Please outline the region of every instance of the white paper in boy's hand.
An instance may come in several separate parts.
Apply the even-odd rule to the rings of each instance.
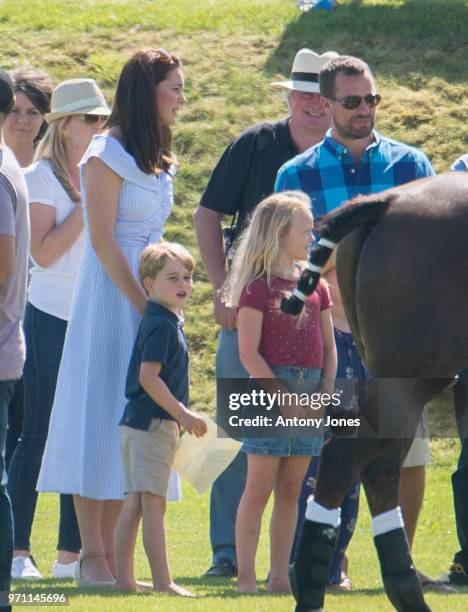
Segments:
[[[195,489],[200,494],[207,490],[216,479],[228,466],[237,454],[242,444],[237,441],[227,437],[223,438],[218,437],[218,427],[207,415],[201,415],[207,425],[207,433],[200,438],[185,433],[181,436],[175,456],[173,467],[183,479],[189,482]]]

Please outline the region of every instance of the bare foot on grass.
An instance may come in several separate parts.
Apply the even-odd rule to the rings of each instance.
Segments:
[[[171,583],[165,586],[156,586],[152,589],[156,592],[166,592],[170,594],[184,597],[188,597],[195,598],[196,596],[195,594],[178,585],[172,581]]]
[[[246,594],[253,593],[257,593],[258,591],[256,581],[249,580],[242,581],[244,580],[238,580],[237,583],[237,592]]]
[[[153,588],[152,584],[138,581],[128,582],[130,581],[121,581],[115,581],[114,589],[121,592],[137,593],[152,592]]]
[[[114,585],[114,590],[120,591],[123,592],[137,592],[139,591],[136,581],[132,582],[120,580],[116,580],[115,584]]]
[[[266,588],[269,592],[276,593],[290,593],[291,589],[288,581],[276,580],[270,580],[267,584]]]

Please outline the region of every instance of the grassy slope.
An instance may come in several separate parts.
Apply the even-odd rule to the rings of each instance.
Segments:
[[[268,84],[277,77],[288,74],[294,53],[304,45],[319,51],[333,49],[363,57],[374,69],[384,101],[379,109],[379,127],[382,132],[418,146],[429,155],[437,171],[447,170],[451,162],[468,148],[468,93],[466,67],[467,0],[343,0],[332,14],[315,11],[300,16],[291,0],[172,0],[170,5],[159,0],[81,1],[6,0],[0,4],[1,67],[12,68],[27,62],[46,69],[58,80],[79,76],[95,76],[110,99],[122,62],[140,46],[162,46],[182,56],[186,69],[189,102],[176,129],[176,150],[182,166],[176,182],[176,207],[168,226],[167,237],[195,246],[191,215],[215,161],[230,139],[251,123],[282,115],[286,111],[281,96],[271,91]],[[456,546],[449,483],[450,466],[454,464],[456,442],[438,441],[436,451],[436,465],[430,471],[425,507],[416,545],[416,557],[426,571],[441,572]],[[169,535],[175,576],[197,576],[205,569],[209,558],[206,496],[200,499],[189,492],[185,504],[171,506]],[[195,298],[188,312],[187,329],[192,350],[194,406],[209,411],[213,410],[213,358],[217,330],[211,320],[210,289],[200,265]],[[380,591],[374,553],[370,544],[367,514],[363,512],[351,550],[352,574],[359,589],[353,597],[332,597],[333,609],[360,610],[390,609]],[[227,582],[216,587],[194,580],[196,590],[211,597],[191,604],[171,600],[170,609],[267,610],[290,610],[289,597],[235,598]],[[42,567],[51,566],[54,542],[55,505],[47,496],[41,503],[33,541]],[[143,609],[142,598],[119,598],[106,596],[73,599],[73,608],[87,610],[95,605],[105,609]],[[267,571],[266,538],[259,553],[259,577]],[[450,605],[455,611],[466,607],[462,597],[450,597]],[[436,609],[446,609],[446,599],[431,597]],[[141,575],[147,574],[141,550],[138,561]],[[445,418],[438,416],[438,426],[444,428]],[[227,595],[223,604],[212,597]],[[187,534],[192,545],[186,552]]]
[[[0,33],[7,44],[0,53],[0,65],[10,68],[28,61],[49,70],[57,80],[78,76],[94,76],[104,88],[110,99],[121,64],[133,50],[145,45],[162,46],[180,54],[186,67],[189,102],[176,129],[176,149],[182,166],[176,184],[177,207],[168,225],[167,237],[194,245],[191,216],[214,163],[230,139],[251,123],[282,115],[285,111],[282,96],[270,90],[269,84],[275,77],[288,74],[295,51],[304,45],[319,51],[330,49],[362,56],[374,69],[384,99],[379,110],[379,127],[383,132],[419,146],[429,155],[438,171],[444,171],[456,157],[467,149],[468,129],[465,119],[468,109],[466,74],[466,0],[392,0],[344,1],[331,15],[317,10],[301,16],[291,0],[173,0],[169,6],[157,0],[80,2],[51,0],[47,5],[41,0],[7,0],[0,5]],[[188,312],[187,330],[192,349],[194,407],[211,409],[213,401],[213,355],[217,331],[211,321],[210,290],[200,265],[195,298]]]

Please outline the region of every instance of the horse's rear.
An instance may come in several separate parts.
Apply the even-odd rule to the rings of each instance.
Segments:
[[[429,612],[409,551],[398,506],[399,469],[411,440],[418,419],[424,403],[452,377],[468,365],[468,325],[465,320],[468,303],[468,175],[452,173],[420,181],[373,196],[358,198],[325,218],[321,226],[322,242],[312,253],[308,269],[301,279],[298,292],[291,304],[295,308],[302,295],[315,286],[317,270],[323,266],[331,252],[334,242],[340,243],[337,262],[339,283],[351,328],[365,362],[373,376],[366,399],[361,406],[361,415],[371,427],[361,425],[358,438],[348,439],[334,438],[323,447],[315,497],[308,508],[292,577],[298,612],[322,608],[326,578],[336,536],[336,523],[332,521],[344,495],[360,473],[373,518],[372,524],[385,590],[394,607],[401,612]],[[385,439],[371,433],[374,427]]]
[[[461,173],[448,173],[434,178],[426,179],[380,194],[387,199],[386,211],[380,215],[374,226],[364,225],[354,231],[341,242],[338,252],[337,268],[339,281],[352,330],[366,364],[373,375],[383,377],[442,378],[454,376],[468,365],[468,324],[466,320],[468,305],[468,175]]]

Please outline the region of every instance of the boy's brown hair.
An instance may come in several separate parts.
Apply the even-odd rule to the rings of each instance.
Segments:
[[[140,282],[143,284],[144,279],[148,277],[154,279],[157,275],[165,266],[167,259],[178,259],[188,271],[193,272],[195,266],[195,262],[192,256],[186,248],[177,243],[172,243],[163,240],[156,244],[150,244],[144,249],[139,258],[139,274]]]

